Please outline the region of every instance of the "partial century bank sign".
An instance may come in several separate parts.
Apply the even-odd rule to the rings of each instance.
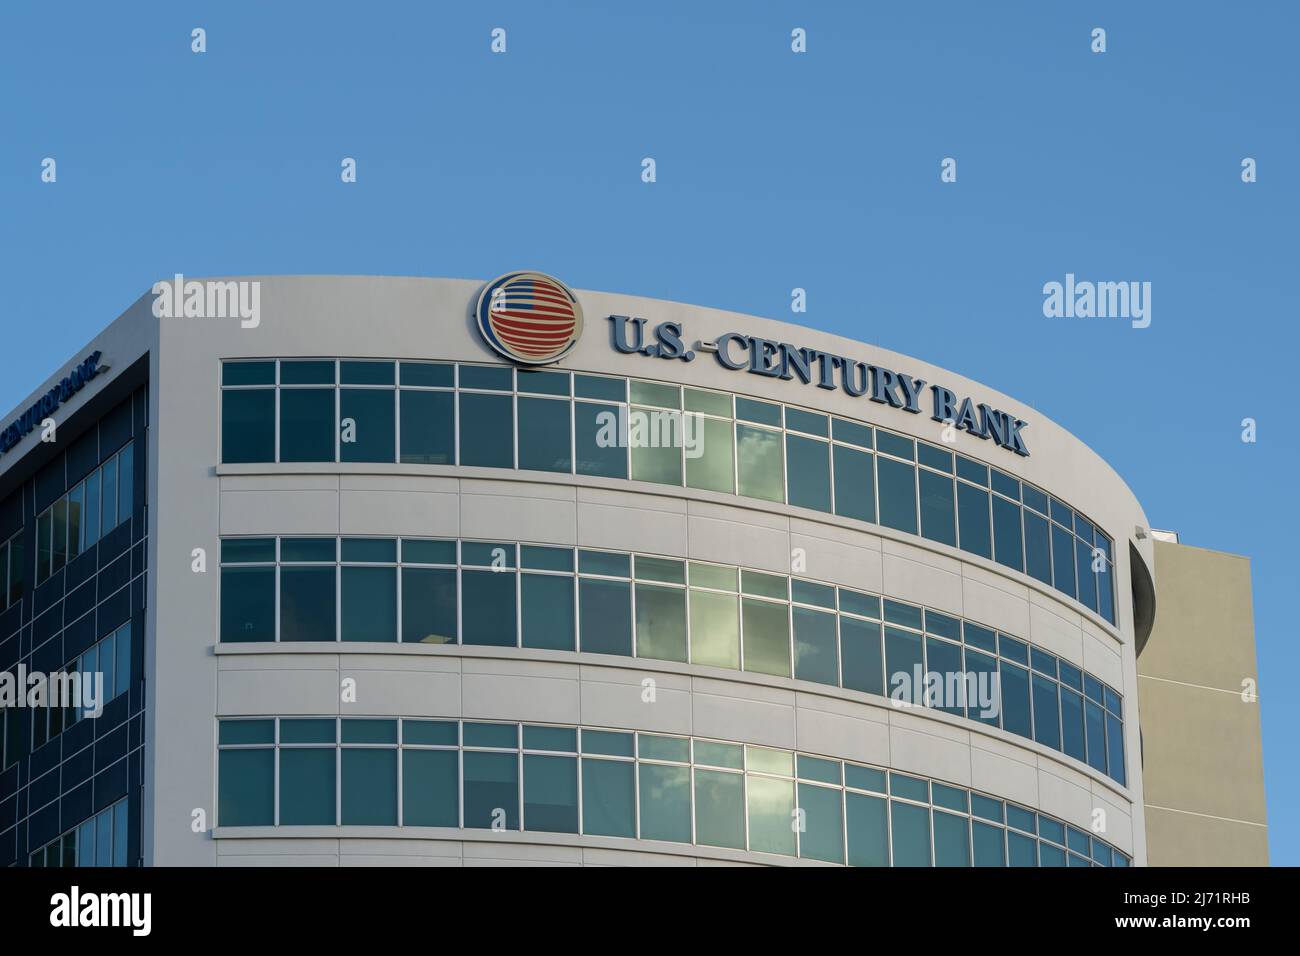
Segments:
[[[683,324],[669,321],[650,326],[647,319],[623,315],[609,315],[611,344],[617,352],[667,360],[694,361],[700,352],[710,352],[722,368],[790,381],[795,379],[828,390],[842,389],[847,394],[920,415],[926,381],[907,374],[820,350],[733,331],[688,346]],[[583,329],[582,309],[574,293],[556,278],[540,273],[515,271],[486,284],[478,297],[476,316],[483,339],[498,353],[521,364],[534,366],[555,363],[575,346]],[[928,384],[930,418],[1026,457],[1030,454],[1022,434],[1028,423],[1014,415],[962,396],[940,384]]]

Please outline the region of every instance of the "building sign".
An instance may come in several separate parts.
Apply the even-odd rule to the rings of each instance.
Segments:
[[[0,454],[6,453],[37,427],[64,403],[77,393],[93,378],[104,369],[99,364],[102,352],[96,351],[82,362],[0,433]]]
[[[481,334],[490,347],[507,358],[523,364],[542,365],[557,361],[574,347],[582,333],[583,323],[582,309],[572,291],[555,278],[537,272],[512,272],[484,285],[476,306],[476,317]]]
[[[939,384],[931,384],[907,374],[813,348],[804,348],[739,332],[727,332],[711,342],[696,342],[694,348],[685,345],[683,325],[676,322],[662,322],[648,330],[647,319],[611,314],[611,342],[617,352],[690,362],[697,358],[697,350],[711,352],[722,368],[790,381],[794,379],[828,390],[842,389],[845,393],[915,414],[921,414],[923,402],[932,419],[998,445],[1026,458],[1030,454],[1021,433],[1029,424],[1011,414],[964,397]]]

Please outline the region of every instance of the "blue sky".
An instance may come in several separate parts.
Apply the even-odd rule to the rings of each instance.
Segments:
[[[0,365],[0,407],[10,408],[160,276],[353,272],[488,278],[514,268],[540,268],[577,287],[648,295],[792,320],[926,358],[1031,402],[1110,460],[1144,503],[1153,526],[1179,530],[1184,542],[1252,557],[1273,863],[1300,864],[1294,735],[1300,703],[1284,682],[1300,665],[1291,603],[1298,578],[1294,401],[1298,184],[1296,5],[1287,3],[975,3],[744,2],[208,3],[172,2],[5,4],[0,11],[0,278],[6,304]],[[1140,331],[1121,320],[1044,318],[1041,287],[1070,271],[1082,278],[1152,282],[1152,326]],[[807,289],[808,314],[790,316],[791,288]],[[939,183],[941,158],[958,159],[958,182]],[[190,53],[190,30],[207,28],[208,53]],[[342,157],[358,160],[358,183],[340,183]],[[488,52],[493,27],[507,30],[507,54]],[[1090,30],[1107,29],[1107,53],[1090,53]],[[790,52],[792,28],[807,29],[808,53]],[[1242,158],[1258,160],[1258,183],[1241,183]],[[56,158],[58,183],[40,182],[42,158]],[[1258,420],[1258,442],[1241,442],[1242,418]],[[641,182],[642,158],[656,159],[658,182]]]

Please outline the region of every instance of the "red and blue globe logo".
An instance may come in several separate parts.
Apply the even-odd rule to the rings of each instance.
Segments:
[[[534,365],[549,364],[561,358],[575,346],[582,332],[583,318],[581,306],[572,292],[556,278],[536,272],[512,272],[489,282],[480,293],[476,309],[477,322],[484,339],[495,351],[516,362]]]

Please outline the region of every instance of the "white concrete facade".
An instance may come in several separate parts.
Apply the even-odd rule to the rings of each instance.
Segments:
[[[581,836],[455,831],[408,832],[400,828],[192,828],[195,809],[216,816],[217,718],[250,715],[389,715],[514,720],[655,731],[770,746],[890,767],[1017,801],[1087,830],[1104,808],[1106,841],[1144,864],[1145,846],[1129,543],[1150,563],[1150,543],[1133,537],[1147,523],[1140,505],[1112,468],[1067,431],[1013,398],[914,358],[771,320],[649,299],[577,290],[587,320],[583,338],[556,368],[699,386],[823,411],[938,443],[942,426],[920,415],[801,383],[727,370],[705,352],[690,363],[617,353],[610,345],[609,314],[681,322],[690,342],[735,330],[860,359],[940,384],[1028,420],[1029,458],[959,432],[955,450],[1033,483],[1086,514],[1115,541],[1116,626],[1023,573],[917,536],[795,507],[693,489],[634,481],[465,467],[373,464],[221,464],[219,378],[223,359],[297,357],[415,359],[504,364],[480,339],[472,315],[479,281],[375,277],[261,277],[261,323],[246,330],[237,319],[155,319],[146,295],[77,356],[98,348],[120,368],[150,354],[149,517],[150,560],[143,855],[147,864],[688,864],[778,862],[762,854]],[[1062,753],[998,729],[926,709],[896,710],[879,698],[804,681],[706,667],[581,653],[459,646],[301,644],[219,645],[217,556],[222,535],[422,535],[598,547],[709,561],[788,574],[793,549],[807,553],[806,577],[920,604],[1008,632],[1093,673],[1124,694],[1127,787]],[[356,705],[340,704],[340,679],[361,674],[365,695]],[[641,681],[650,676],[660,689],[653,706],[641,701]],[[190,569],[196,547],[209,555],[208,574]]]

